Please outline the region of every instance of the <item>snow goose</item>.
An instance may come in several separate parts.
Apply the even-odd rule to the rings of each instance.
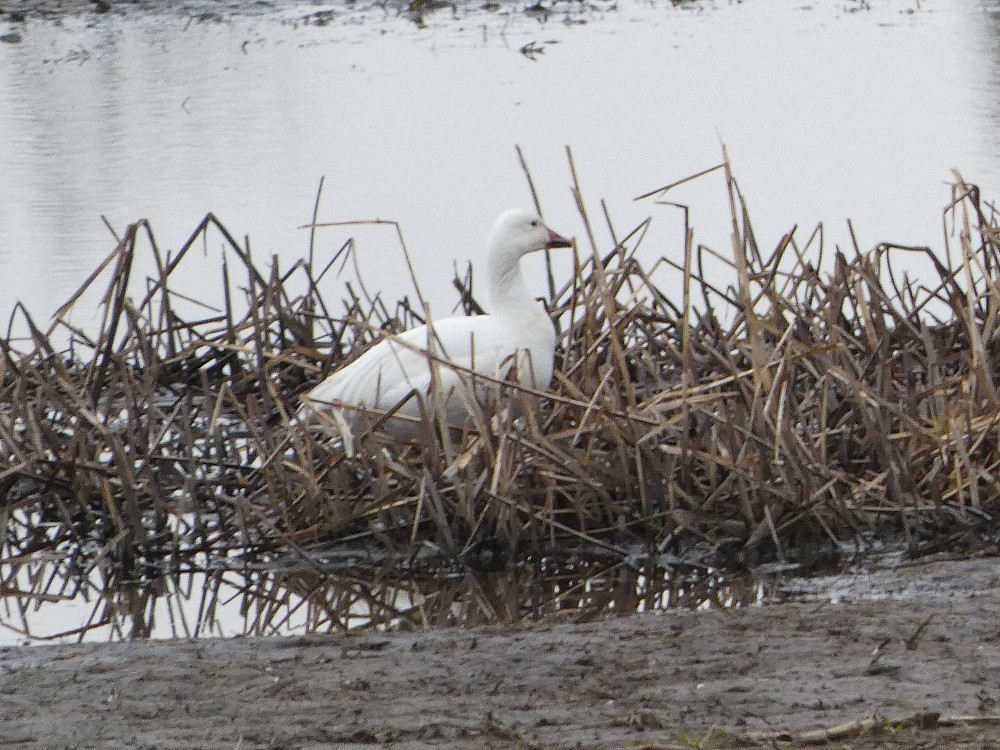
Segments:
[[[520,264],[521,256],[548,248],[570,247],[572,242],[549,229],[535,212],[516,209],[501,213],[488,236],[487,274],[489,315],[449,317],[383,339],[351,363],[337,370],[304,396],[298,421],[308,421],[325,413],[334,418],[342,434],[360,410],[385,413],[413,394],[395,414],[410,422],[429,406],[428,397],[445,394],[448,424],[461,425],[467,416],[465,406],[471,394],[470,371],[497,379],[508,378],[514,364],[520,383],[535,388],[547,388],[552,376],[556,338],[552,322],[544,308],[531,295],[525,285]],[[397,424],[393,432],[406,434]]]

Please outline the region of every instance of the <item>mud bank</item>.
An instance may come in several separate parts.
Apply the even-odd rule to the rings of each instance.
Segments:
[[[498,748],[503,747],[600,748],[676,746],[680,737],[724,729],[730,737],[834,725],[878,715],[897,719],[927,712],[983,718],[994,716],[1000,695],[1000,594],[993,559],[926,565],[899,577],[952,583],[918,601],[798,602],[726,611],[677,611],[586,623],[545,622],[518,629],[493,628],[379,635],[149,642],[8,648],[0,652],[0,747],[32,748],[271,748],[366,747],[381,745],[415,748]],[[984,729],[964,729],[943,743],[951,747],[998,737],[995,723]]]
[[[210,15],[224,16],[265,14],[291,7],[302,7],[305,13],[315,4],[290,0],[183,0],[179,2],[175,0],[0,0],[0,21],[18,22],[29,19],[53,19],[61,17],[92,14],[96,17],[110,14],[119,15],[130,15],[154,12],[169,12],[184,16],[196,17]]]
[[[354,0],[322,2],[315,0],[0,0],[0,26],[21,24],[26,21],[38,20],[57,21],[63,18],[81,17],[95,22],[110,17],[136,18],[153,14],[168,14],[197,21],[223,21],[240,17],[266,16],[281,13],[306,23],[315,22],[322,25],[341,15],[356,17],[377,10],[380,14],[409,12],[409,4],[403,0]],[[427,3],[423,10],[447,9],[454,10],[464,6],[464,2],[460,4]],[[478,10],[487,3],[467,6]]]

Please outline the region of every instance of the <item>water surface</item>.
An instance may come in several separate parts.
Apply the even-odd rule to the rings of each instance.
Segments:
[[[587,206],[598,220],[602,198],[620,230],[655,216],[647,253],[679,257],[682,247],[679,212],[631,198],[718,162],[725,143],[765,248],[796,223],[805,236],[818,221],[828,222],[828,240],[849,248],[848,217],[864,250],[881,241],[941,246],[941,215],[953,166],[991,195],[1000,185],[998,142],[998,14],[978,0],[891,0],[868,3],[781,0],[684,4],[623,0],[615,6],[560,7],[546,17],[503,8],[430,14],[424,28],[390,11],[334,15],[321,25],[308,15],[332,6],[310,5],[269,17],[203,21],[169,15],[133,18],[95,16],[24,24],[22,43],[0,45],[0,150],[0,314],[21,300],[40,316],[49,315],[115,245],[101,215],[117,230],[142,216],[150,219],[164,250],[176,250],[205,213],[212,210],[259,255],[277,255],[285,267],[307,251],[308,233],[298,228],[310,219],[320,177],[327,178],[318,216],[327,221],[382,217],[400,221],[427,297],[439,313],[452,307],[451,264],[481,261],[485,234],[497,212],[532,200],[514,148],[523,147],[550,224],[564,234],[584,235],[571,192],[565,147],[571,145]],[[328,255],[355,233],[368,284],[392,297],[408,290],[395,235],[383,227],[321,231],[317,252]],[[698,240],[728,251],[727,206],[719,174],[677,190],[673,199],[692,205]],[[207,295],[217,284],[211,246],[205,269],[183,279],[193,296]],[[608,234],[597,220],[598,242],[608,244]],[[528,57],[525,44],[542,50]]]

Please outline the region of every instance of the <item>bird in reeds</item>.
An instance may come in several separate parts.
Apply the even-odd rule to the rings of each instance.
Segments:
[[[449,425],[459,426],[467,419],[469,404],[482,384],[476,385],[474,374],[495,381],[516,377],[519,383],[538,390],[548,387],[553,374],[556,334],[548,312],[533,298],[526,287],[520,263],[522,256],[549,248],[572,247],[572,242],[548,228],[537,213],[515,208],[499,215],[488,236],[487,259],[488,315],[448,317],[386,337],[349,364],[336,371],[303,396],[298,421],[303,422],[332,417],[342,433],[356,423],[358,413],[365,411],[377,414],[393,410],[393,432],[407,434],[405,424],[414,425],[423,413],[431,413],[443,407]]]

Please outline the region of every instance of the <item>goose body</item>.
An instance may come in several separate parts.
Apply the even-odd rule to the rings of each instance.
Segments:
[[[445,318],[383,339],[353,362],[333,373],[303,397],[302,413],[334,412],[339,422],[352,420],[348,410],[389,411],[414,391],[420,398],[410,398],[396,413],[404,417],[418,417],[428,397],[443,394],[449,423],[460,424],[466,415],[465,405],[475,394],[470,371],[496,379],[505,379],[514,367],[520,383],[535,388],[547,388],[552,376],[556,338],[551,318],[525,287],[519,260],[526,254],[547,248],[572,246],[570,241],[547,228],[536,213],[511,209],[498,217],[489,235],[487,279],[489,295],[488,315]]]

